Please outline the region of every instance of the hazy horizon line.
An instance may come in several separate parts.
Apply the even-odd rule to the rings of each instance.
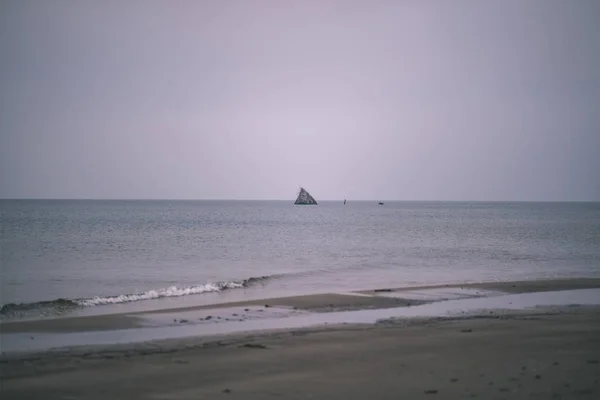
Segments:
[[[241,202],[263,202],[267,201],[280,202],[294,202],[295,199],[252,199],[230,198],[132,198],[63,198],[41,197],[0,197],[0,201],[164,201],[197,202],[218,201]],[[487,200],[477,199],[467,200],[445,199],[440,200],[426,199],[358,199],[338,198],[336,199],[321,199],[317,202],[344,202],[345,199],[348,203],[353,202],[422,202],[445,203],[600,203],[600,200],[507,200]]]

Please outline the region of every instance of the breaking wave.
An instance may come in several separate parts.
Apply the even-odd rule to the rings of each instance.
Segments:
[[[176,297],[221,291],[231,289],[244,288],[271,278],[271,276],[260,276],[238,281],[228,281],[188,286],[174,286],[152,290],[140,293],[101,297],[99,296],[89,298],[71,299],[66,299],[60,298],[55,300],[30,303],[9,303],[0,306],[0,316],[8,316],[32,311],[47,312],[53,311],[58,312],[62,312],[79,307],[87,307],[103,305],[116,304],[169,297]]]

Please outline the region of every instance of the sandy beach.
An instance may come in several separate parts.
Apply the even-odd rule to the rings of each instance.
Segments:
[[[200,399],[224,398],[257,399],[283,398],[304,399],[422,398],[547,399],[596,398],[600,392],[600,307],[564,303],[560,306],[474,313],[468,315],[430,318],[394,318],[371,324],[340,324],[172,339],[125,344],[72,347],[45,351],[3,354],[0,358],[2,399],[48,398],[53,399],[95,398]],[[403,288],[376,291],[383,296],[328,294],[168,311],[167,316],[209,312],[214,315],[236,307],[249,310],[287,309],[291,312],[335,315],[346,310],[380,310],[392,307],[413,308],[428,301],[414,301],[400,292],[429,293],[427,289]],[[5,323],[1,325],[3,335],[42,332],[86,332],[106,329],[125,333],[149,318],[161,317],[161,310],[153,315],[114,315]],[[600,280],[594,279],[490,283],[469,285],[470,289],[519,293],[599,288]],[[452,287],[430,288],[438,291]]]
[[[399,400],[424,399],[539,400],[600,399],[600,0],[277,1],[211,0],[150,1],[0,0],[0,400]]]

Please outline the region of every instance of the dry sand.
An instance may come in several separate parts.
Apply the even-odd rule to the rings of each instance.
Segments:
[[[571,307],[550,311],[521,311],[499,317],[491,315],[465,319],[439,319],[403,320],[373,325],[326,327],[246,335],[194,338],[105,347],[77,348],[34,354],[0,357],[1,399],[219,399],[367,399],[424,399],[587,399],[600,398],[600,309],[596,307]],[[543,287],[562,288],[568,283],[560,281]],[[512,283],[528,290],[536,284]]]

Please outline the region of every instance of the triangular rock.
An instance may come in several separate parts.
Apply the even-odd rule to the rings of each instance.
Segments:
[[[317,205],[316,201],[304,188],[300,188],[300,191],[296,200],[294,204],[299,205]]]

